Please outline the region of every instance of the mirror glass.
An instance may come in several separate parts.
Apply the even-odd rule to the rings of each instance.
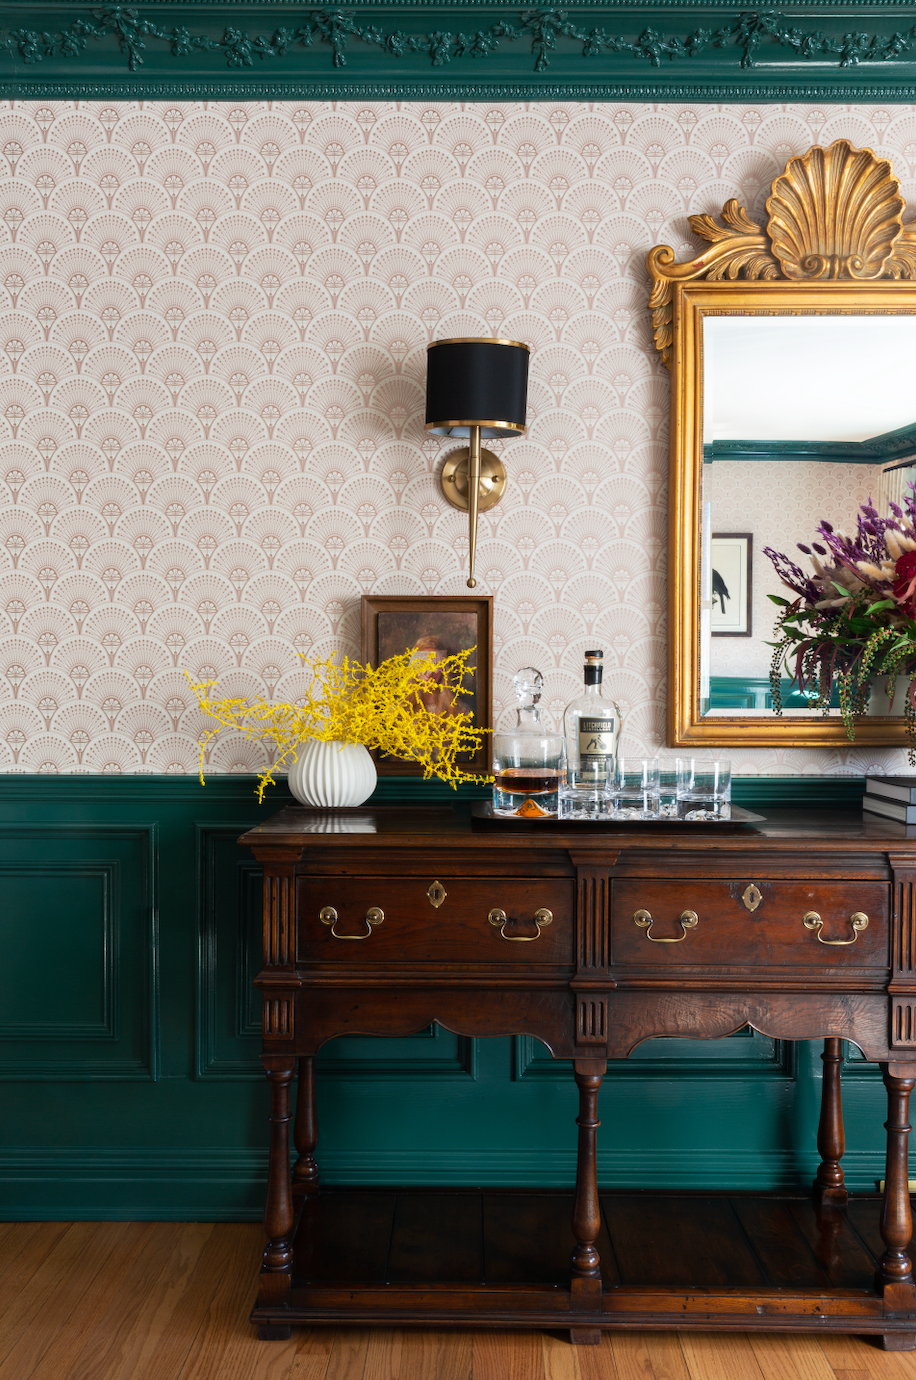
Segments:
[[[916,314],[819,314],[811,313],[705,315],[703,321],[703,441],[700,594],[700,712],[704,718],[772,716],[770,693],[771,642],[777,609],[766,596],[785,593],[763,548],[785,552],[807,570],[809,563],[795,544],[810,544],[823,518],[842,531],[852,528],[859,505],[871,498],[882,513],[890,500],[899,502],[916,476],[916,390],[913,385],[913,362],[916,358]],[[810,706],[782,673],[784,715],[811,714]],[[914,466],[888,470],[912,453]]]

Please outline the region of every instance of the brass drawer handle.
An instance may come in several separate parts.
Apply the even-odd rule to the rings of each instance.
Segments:
[[[365,922],[367,926],[366,934],[346,935],[336,933],[336,924],[338,920],[338,913],[333,906],[324,906],[319,913],[319,918],[323,924],[331,927],[331,934],[335,939],[342,940],[362,941],[370,937],[373,926],[379,926],[384,920],[384,912],[378,907],[373,906],[368,909],[365,916]]]
[[[552,923],[554,916],[548,908],[539,908],[535,913],[533,918],[537,927],[537,932],[534,936],[511,935],[505,934],[505,927],[510,919],[502,909],[494,908],[488,914],[488,920],[491,925],[500,929],[500,937],[510,942],[532,942],[540,937],[542,928]]]
[[[696,913],[690,910],[685,910],[678,919],[682,929],[682,934],[675,938],[654,937],[650,934],[653,921],[651,913],[646,910],[637,910],[634,914],[634,923],[639,927],[645,929],[647,938],[652,942],[669,944],[682,942],[687,936],[687,931],[698,926],[698,917]]]
[[[849,940],[828,940],[823,938],[821,932],[824,922],[817,912],[809,911],[803,918],[804,927],[817,932],[816,936],[819,943],[831,946],[849,946],[855,943],[860,932],[867,928],[869,921],[868,916],[862,912],[857,912],[850,916],[850,922],[853,932],[853,938]]]

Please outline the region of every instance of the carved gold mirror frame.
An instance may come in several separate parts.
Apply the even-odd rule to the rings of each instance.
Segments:
[[[676,264],[672,248],[658,245],[647,256],[655,343],[672,376],[669,493],[668,745],[799,746],[851,747],[840,718],[813,713],[789,717],[734,715],[705,717],[700,710],[700,532],[703,455],[703,319],[711,315],[916,314],[916,220],[903,225],[904,200],[890,163],[843,140],[792,159],[772,185],[766,226],[755,224],[735,199],[725,204],[720,225],[711,215],[690,216],[691,229],[710,246],[695,259]],[[854,746],[906,745],[902,718],[858,718]],[[811,536],[819,519],[830,514],[812,513]]]

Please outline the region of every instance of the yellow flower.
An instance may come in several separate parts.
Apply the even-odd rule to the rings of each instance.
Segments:
[[[435,775],[455,787],[459,781],[484,784],[493,778],[469,773],[458,766],[459,757],[469,761],[479,751],[488,730],[475,729],[471,713],[434,713],[423,702],[433,671],[439,688],[456,700],[463,690],[472,648],[437,662],[434,652],[421,657],[413,650],[388,658],[375,669],[344,658],[338,663],[332,658],[305,659],[306,688],[299,702],[273,704],[259,698],[252,704],[242,699],[214,698],[211,693],[218,681],[196,682],[187,674],[202,711],[218,724],[201,737],[200,780],[204,783],[203,766],[208,745],[226,728],[274,745],[277,755],[274,763],[259,774],[259,804],[268,785],[275,784],[273,771],[296,759],[300,743],[307,739],[361,744],[389,756],[415,761],[423,767],[425,780]]]

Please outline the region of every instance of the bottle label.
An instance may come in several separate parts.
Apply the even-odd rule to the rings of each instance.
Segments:
[[[606,779],[608,768],[608,759],[613,759],[614,753],[615,719],[611,718],[581,718],[578,727],[578,743],[581,774],[600,780]]]

